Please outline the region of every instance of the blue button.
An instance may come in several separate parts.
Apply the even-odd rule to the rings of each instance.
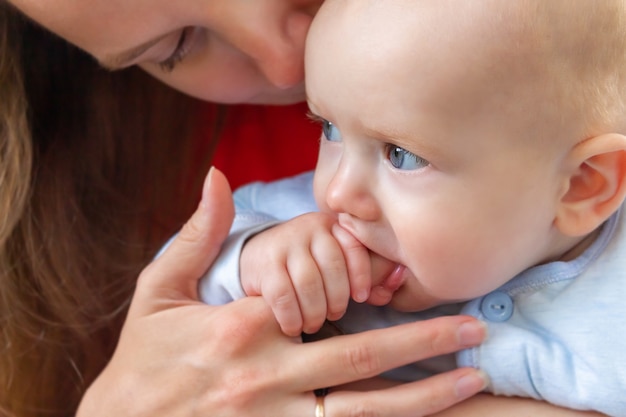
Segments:
[[[507,320],[513,315],[514,305],[512,298],[507,294],[501,291],[495,291],[485,296],[482,301],[480,307],[482,312],[486,319],[495,322],[502,322]]]

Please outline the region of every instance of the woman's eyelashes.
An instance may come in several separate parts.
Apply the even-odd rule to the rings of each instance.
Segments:
[[[401,170],[415,170],[423,168],[430,164],[428,161],[401,147],[391,144],[386,144],[386,157],[394,168]]]
[[[169,57],[158,63],[159,67],[165,72],[171,72],[175,69],[176,65],[182,61],[191,49],[193,42],[193,37],[194,27],[187,27],[182,30],[175,48]]]

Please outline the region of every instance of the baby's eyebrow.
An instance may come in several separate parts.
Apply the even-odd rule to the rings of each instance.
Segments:
[[[150,40],[120,53],[107,55],[101,59],[99,59],[99,64],[105,68],[111,70],[118,70],[126,67],[130,65],[140,56],[155,45],[162,41],[165,38],[171,34],[167,33]]]
[[[362,126],[367,136],[379,138],[392,142],[397,143],[400,147],[404,142],[408,145],[415,142],[415,135],[407,132],[402,131],[396,128],[378,127],[374,127]]]
[[[442,149],[425,135],[416,131],[402,130],[395,128],[362,126],[366,135],[379,141],[399,147],[409,151],[427,159],[432,162],[440,158],[442,153]]]

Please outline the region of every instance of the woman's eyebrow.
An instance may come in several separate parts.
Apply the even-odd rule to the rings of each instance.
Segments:
[[[130,66],[136,59],[163,39],[171,34],[167,33],[130,49],[116,54],[112,54],[105,56],[101,59],[99,59],[99,64],[105,68],[112,71],[121,69]]]

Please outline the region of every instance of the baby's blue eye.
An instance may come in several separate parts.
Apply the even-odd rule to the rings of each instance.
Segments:
[[[323,133],[327,140],[333,142],[340,142],[342,138],[341,139],[341,134],[337,127],[331,122],[325,119],[323,119],[322,123],[322,127]]]
[[[422,158],[404,149],[404,148],[392,145],[389,145],[387,157],[393,166],[398,169],[405,170],[414,170],[418,169],[423,168],[429,165],[429,162]]]

